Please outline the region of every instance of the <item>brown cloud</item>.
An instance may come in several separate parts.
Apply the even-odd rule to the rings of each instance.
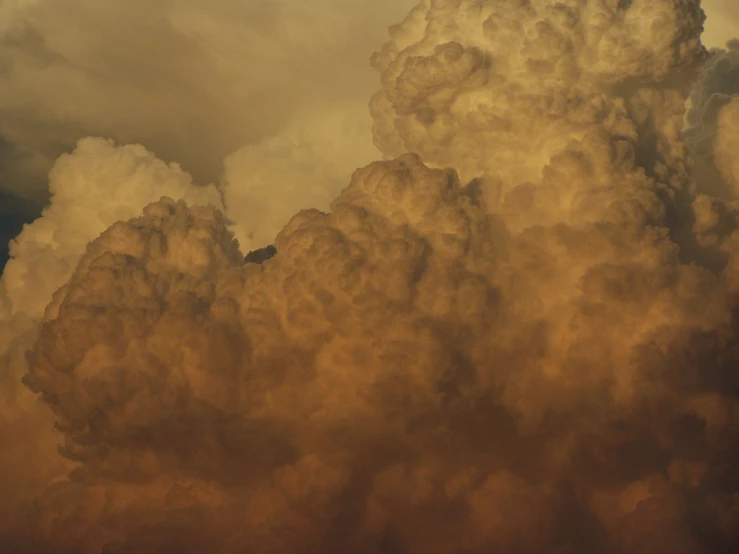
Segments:
[[[6,294],[1,330],[7,338],[4,422],[16,451],[23,452],[30,431],[42,456],[9,463],[2,485],[12,492],[0,540],[28,552],[407,553],[730,553],[739,546],[737,324],[737,207],[731,195],[717,195],[691,156],[704,145],[724,186],[733,182],[734,99],[706,118],[716,80],[733,66],[707,57],[699,38],[703,18],[698,1],[521,2],[515,9],[498,2],[422,1],[373,59],[384,87],[372,100],[375,143],[390,159],[361,166],[326,210],[301,210],[276,234],[276,255],[262,264],[246,263],[232,232],[248,234],[254,198],[268,198],[269,176],[309,174],[314,181],[343,172],[343,162],[321,166],[318,160],[341,156],[344,147],[312,152],[310,132],[292,131],[265,144],[255,194],[195,186],[179,168],[158,161],[144,149],[88,140],[56,166],[57,204],[19,240],[18,268],[62,258],[70,271],[43,286],[30,279],[16,279],[16,294]],[[71,199],[84,197],[91,190],[89,214],[103,214],[71,236]],[[694,97],[693,134],[683,137],[684,102],[705,63]],[[112,183],[110,191],[136,191],[113,201],[92,183]],[[147,205],[141,217],[128,214],[153,194],[171,196]],[[240,153],[248,174],[260,149]],[[232,212],[229,197],[242,203]]]

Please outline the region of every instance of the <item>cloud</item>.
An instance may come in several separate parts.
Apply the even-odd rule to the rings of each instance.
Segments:
[[[508,17],[512,7],[496,2],[477,3],[461,2],[459,10],[452,10],[448,2],[421,2],[393,32],[393,38],[373,57],[373,64],[380,73],[384,88],[372,98],[375,145],[389,157],[407,150],[418,152],[430,163],[458,168],[464,180],[495,173],[507,188],[515,183],[540,181],[543,165],[574,141],[587,139],[589,130],[634,141],[639,130],[628,106],[612,101],[611,95],[638,97],[641,83],[663,82],[676,67],[689,67],[705,55],[698,36],[704,17],[696,2],[682,3],[679,8],[668,2],[632,2],[628,4],[607,3],[557,4],[546,2],[520,3],[514,18]]]
[[[91,244],[74,273],[47,310],[24,382],[54,410],[64,441],[62,452],[78,465],[70,480],[47,490],[26,522],[26,532],[60,548],[134,553],[145,547],[190,552],[201,546],[235,552],[257,543],[274,552],[361,550],[452,552],[485,550],[549,552],[556,546],[584,553],[600,545],[618,552],[700,551],[700,539],[690,529],[726,535],[708,507],[696,521],[683,507],[687,493],[710,505],[731,503],[722,444],[733,427],[733,398],[720,376],[733,358],[720,343],[731,304],[715,275],[694,266],[649,264],[661,245],[624,247],[619,237],[599,237],[597,226],[563,230],[553,238],[569,261],[588,246],[583,234],[597,236],[610,261],[617,248],[626,261],[595,264],[581,281],[579,295],[556,313],[526,311],[526,303],[537,303],[524,283],[551,258],[520,268],[531,246],[519,241],[495,255],[496,224],[470,189],[462,186],[453,171],[427,169],[414,154],[392,161],[374,163],[358,171],[327,214],[314,210],[298,213],[276,238],[277,255],[260,266],[245,264],[223,217],[212,208],[194,208],[166,199],[147,207],[142,217],[113,225]]]
[[[739,213],[731,192],[736,111],[733,97],[710,108],[732,68],[732,50],[708,56],[699,39],[703,18],[698,1],[521,2],[516,8],[493,1],[427,0],[419,3],[372,60],[383,86],[371,101],[375,144],[388,159],[367,163],[355,104],[317,111],[257,146],[249,144],[227,161],[224,181],[216,187],[198,187],[181,168],[161,161],[145,149],[88,138],[50,174],[55,196],[47,213],[18,239],[16,268],[58,264],[48,283],[32,270],[4,275],[6,325],[12,344],[5,356],[6,431],[17,453],[32,435],[41,454],[7,464],[11,496],[0,508],[13,515],[0,524],[0,542],[28,552],[132,553],[145,552],[557,553],[727,553],[737,550],[737,312]],[[273,240],[277,254],[260,264],[245,263],[245,250]],[[694,81],[692,131],[684,136],[685,103]],[[712,175],[693,162],[700,147],[711,153]],[[340,175],[360,165],[341,191]]]
[[[174,3],[163,0],[116,0],[99,6],[84,0],[61,2],[39,1],[17,9],[18,3],[2,3],[9,14],[0,46],[0,62],[4,68],[4,84],[0,96],[0,135],[8,144],[0,177],[0,190],[39,200],[44,198],[44,174],[61,153],[69,151],[81,136],[110,136],[120,142],[143,144],[167,161],[178,161],[202,183],[218,179],[223,159],[232,151],[275,135],[296,115],[367,93],[374,85],[374,74],[364,61],[383,37],[387,26],[406,10],[411,1],[383,0],[374,3],[325,0],[308,5],[292,0],[273,2],[225,0],[210,2],[195,0]]]
[[[133,217],[147,204],[163,195],[171,195],[196,204],[210,204],[222,208],[221,194],[212,186],[202,187],[193,184],[191,177],[175,164],[165,164],[141,146],[132,145],[117,147],[109,140],[92,138],[82,139],[71,154],[60,157],[50,174],[49,190],[52,196],[50,204],[39,219],[27,226],[11,245],[12,258],[3,274],[2,293],[6,300],[10,314],[22,312],[40,316],[51,298],[51,294],[68,279],[88,243],[116,221]]]
[[[17,18],[21,17],[24,11],[35,4],[37,0],[10,0],[0,5],[0,34],[5,33]]]
[[[705,65],[701,78],[694,88],[691,95],[691,108],[687,115],[687,121],[689,128],[686,133],[693,154],[694,164],[693,174],[703,190],[721,198],[735,199],[739,189],[739,168],[733,154],[737,146],[735,135],[737,106],[739,101],[739,40],[727,43],[727,49],[714,49],[710,62]]]
[[[297,118],[279,134],[256,144],[245,146],[225,158],[222,182],[228,214],[233,223],[233,230],[243,249],[259,248],[271,243],[278,232],[297,210],[308,207],[327,210],[331,201],[346,184],[349,177],[356,168],[372,161],[380,155],[371,140],[371,119],[368,112],[366,98],[348,100],[305,117]]]
[[[55,292],[70,278],[89,242],[119,219],[128,219],[139,213],[144,206],[166,194],[186,199],[193,204],[211,204],[222,208],[221,195],[213,186],[200,187],[193,184],[191,178],[176,165],[163,163],[141,146],[132,145],[119,147],[108,140],[89,138],[80,141],[75,151],[58,159],[50,174],[51,201],[40,218],[26,226],[11,244],[11,259],[5,268],[0,284],[0,392],[3,400],[0,409],[0,439],[3,452],[17,452],[0,462],[0,483],[5,492],[2,510],[6,515],[16,510],[12,507],[31,498],[52,479],[65,474],[69,465],[55,452],[59,438],[54,430],[51,413],[20,385],[20,379],[27,371],[25,353],[36,341],[38,325]],[[28,436],[34,437],[33,444],[28,443]]]

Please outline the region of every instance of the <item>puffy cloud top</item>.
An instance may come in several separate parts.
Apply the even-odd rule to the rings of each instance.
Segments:
[[[465,180],[487,174],[499,175],[506,184],[540,181],[542,170],[552,156],[597,131],[615,139],[633,140],[646,114],[638,97],[648,88],[656,93],[692,69],[706,54],[699,40],[704,16],[697,1],[676,2],[636,0],[626,3],[613,0],[605,2],[489,2],[428,0],[421,2],[402,23],[393,28],[392,37],[373,58],[373,65],[379,70],[384,88],[372,100],[375,142],[384,153],[393,156],[407,150],[418,152],[429,163],[457,168]]]
[[[257,543],[279,552],[382,551],[390,541],[406,552],[499,551],[551,552],[554,545],[583,553],[601,545],[616,552],[701,551],[703,531],[726,538],[730,528],[712,510],[736,509],[721,484],[731,477],[724,445],[735,430],[735,400],[727,388],[732,357],[726,320],[732,305],[719,279],[705,270],[680,264],[663,234],[644,231],[640,244],[629,244],[613,229],[610,239],[593,225],[581,229],[562,227],[499,244],[499,219],[488,215],[472,188],[461,186],[454,170],[427,169],[414,154],[361,168],[327,213],[311,210],[298,213],[276,238],[277,255],[262,265],[245,264],[222,216],[212,208],[194,208],[166,199],[147,207],[142,217],[115,224],[91,244],[68,284],[56,295],[29,360],[27,383],[53,409],[64,438],[63,453],[79,465],[71,482],[45,494],[30,527],[57,545],[100,551],[136,552],[144,535],[157,547],[191,552],[180,540],[230,553]],[[578,258],[590,260],[573,299],[555,293],[575,270],[564,268]],[[694,520],[686,494],[714,506]],[[58,518],[58,505],[79,505],[76,515]],[[539,272],[550,276],[551,289],[541,288]],[[581,519],[584,512],[600,523],[601,531]]]
[[[737,321],[739,280],[739,206],[734,199],[735,91],[724,81],[733,69],[733,46],[709,58],[699,39],[703,16],[698,0],[528,2],[423,0],[393,32],[373,61],[383,81],[371,104],[376,142],[388,159],[363,165],[329,205],[297,212],[275,236],[275,255],[260,264],[247,263],[236,239],[269,241],[276,214],[261,214],[260,199],[271,199],[271,180],[288,177],[276,190],[297,190],[300,174],[325,185],[302,197],[324,202],[353,149],[330,140],[346,135],[347,112],[315,131],[297,129],[233,156],[223,190],[195,186],[178,167],[165,164],[143,149],[86,140],[54,169],[55,205],[18,240],[18,268],[37,260],[64,260],[63,281],[37,287],[32,270],[13,282],[34,308],[23,322],[8,293],[9,321],[21,328],[1,361],[13,370],[0,389],[11,393],[0,426],[18,448],[30,428],[39,436],[38,456],[2,462],[10,498],[1,502],[0,543],[29,552],[121,553],[445,553],[618,554],[733,552],[739,547]],[[83,236],[71,233],[72,202],[92,192]],[[685,101],[702,68],[688,120],[693,129],[684,137]],[[702,151],[711,154],[705,167],[693,159]],[[34,304],[33,289],[45,291]]]

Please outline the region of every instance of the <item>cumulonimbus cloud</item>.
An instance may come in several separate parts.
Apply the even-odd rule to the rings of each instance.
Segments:
[[[44,439],[36,448],[45,458],[9,462],[7,518],[0,528],[4,543],[28,552],[407,553],[730,553],[739,546],[737,312],[739,234],[732,151],[737,125],[735,93],[719,86],[732,69],[733,47],[710,57],[700,41],[703,19],[699,1],[524,2],[422,0],[372,60],[384,85],[371,101],[375,143],[389,159],[363,165],[325,210],[300,210],[275,236],[276,255],[260,264],[246,263],[233,230],[248,238],[269,174],[294,176],[317,163],[309,144],[327,136],[294,131],[288,174],[273,157],[248,148],[232,158],[231,174],[254,188],[197,187],[179,168],[158,161],[144,149],[87,140],[51,174],[79,196],[78,182],[112,183],[112,189],[137,190],[130,205],[151,201],[141,215],[97,209],[91,236],[71,236],[62,194],[58,214],[19,237],[18,264],[28,264],[49,241],[45,226],[57,221],[60,247],[70,245],[66,273],[37,300],[32,319],[6,309],[18,331],[4,359],[13,371],[1,390],[12,391],[1,429],[11,429],[19,452],[29,429]],[[316,182],[346,170],[336,159],[313,173]],[[693,89],[690,131],[684,135],[685,101]],[[287,150],[288,138],[264,145],[265,154]],[[694,161],[697,151],[710,154],[712,173]],[[95,206],[129,205],[100,194]]]

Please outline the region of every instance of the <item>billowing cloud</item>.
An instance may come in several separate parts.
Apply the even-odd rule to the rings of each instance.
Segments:
[[[346,184],[350,175],[356,168],[372,161],[380,155],[372,143],[370,118],[366,98],[352,99],[305,117],[296,118],[280,134],[253,145],[247,145],[226,157],[222,179],[225,201],[234,232],[244,250],[269,244],[293,214],[306,207],[327,210],[331,201]]]
[[[739,41],[735,40],[728,43],[726,49],[716,49],[712,51],[711,60],[704,66],[701,78],[694,86],[690,100],[691,108],[687,115],[687,123],[689,127],[686,133],[694,160],[693,174],[701,190],[722,198],[736,199],[739,192],[739,162],[735,154],[739,145],[736,131],[737,117],[739,113]]]
[[[49,191],[52,195],[50,204],[39,219],[27,226],[11,245],[12,260],[7,264],[2,283],[2,290],[11,314],[19,312],[41,314],[51,298],[51,294],[69,278],[87,244],[113,223],[136,216],[144,206],[163,195],[171,195],[197,205],[212,205],[223,209],[221,196],[214,186],[201,187],[193,184],[191,177],[175,164],[165,164],[140,145],[117,147],[109,140],[88,138],[81,140],[72,154],[61,156],[50,173]]]
[[[31,267],[39,248],[63,267],[52,287],[30,270],[5,299],[15,339],[7,354],[5,429],[15,430],[14,451],[22,452],[29,429],[44,440],[10,466],[0,543],[25,552],[102,554],[151,552],[360,553],[694,554],[734,552],[739,547],[737,313],[739,242],[733,149],[738,122],[734,92],[720,88],[733,68],[733,48],[710,57],[699,39],[704,18],[698,0],[527,1],[422,0],[372,59],[383,83],[371,103],[375,144],[388,159],[365,164],[370,152],[339,143],[361,144],[353,107],[339,108],[330,121],[306,118],[278,137],[232,155],[220,187],[197,187],[180,168],[166,164],[141,147],[118,147],[101,140],[85,140],[51,172],[60,208],[19,238],[17,267]],[[276,255],[259,264],[244,262],[245,251],[270,240],[281,219],[302,203],[319,207],[298,212],[275,234]],[[88,189],[90,206],[70,220],[66,214]],[[689,133],[684,135],[685,103],[695,82]],[[360,165],[342,191],[337,179],[352,162]],[[709,153],[713,174],[695,162],[698,152]],[[78,218],[86,236],[69,233]],[[52,244],[46,225],[61,237]]]
[[[189,175],[174,164],[165,164],[139,145],[117,147],[111,141],[89,138],[81,141],[73,153],[61,157],[51,171],[49,185],[51,200],[41,217],[26,227],[11,244],[11,258],[0,280],[0,442],[3,452],[14,453],[0,460],[0,486],[5,493],[0,505],[4,514],[14,513],[13,505],[33,494],[50,479],[64,474],[66,462],[55,453],[58,440],[50,412],[21,386],[19,380],[27,371],[25,353],[36,339],[37,327],[53,295],[71,276],[89,242],[116,221],[133,217],[146,205],[164,194],[182,198],[194,205],[211,205],[222,208],[221,194],[213,186],[203,187],[194,185]],[[34,437],[30,446],[28,436]]]
[[[663,95],[671,110],[682,100],[667,87],[654,86],[665,82],[679,66],[690,70],[706,54],[698,37],[704,17],[697,2],[636,2],[517,2],[515,6],[499,2],[461,2],[456,10],[447,2],[421,2],[393,32],[393,37],[372,59],[381,76],[384,88],[372,99],[375,144],[387,155],[395,155],[408,150],[418,152],[430,163],[457,168],[465,180],[494,173],[506,189],[518,183],[541,181],[543,169],[554,156],[580,140],[589,149],[595,133],[618,138],[625,146],[647,133],[646,125],[665,125],[670,115],[657,112],[658,103],[642,95]],[[641,121],[637,112],[646,110],[648,103],[655,122]]]

